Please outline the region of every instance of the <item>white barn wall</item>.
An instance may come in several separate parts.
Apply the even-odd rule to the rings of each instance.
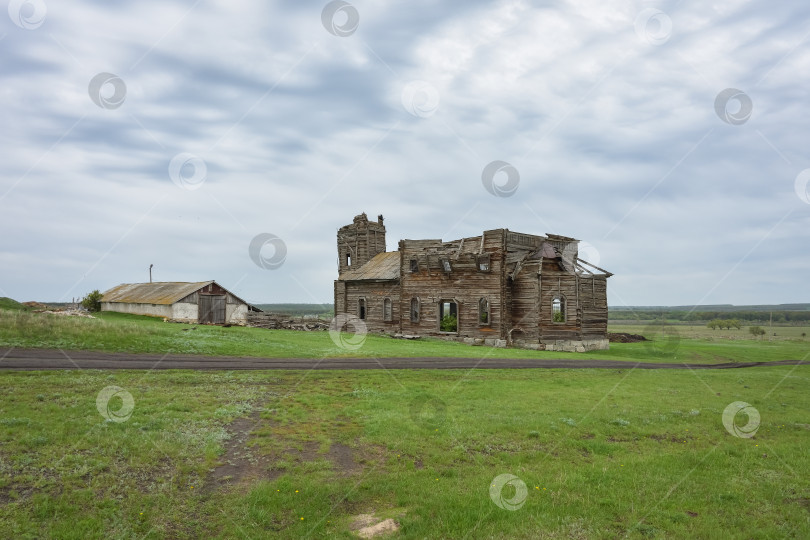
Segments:
[[[247,304],[226,304],[226,321],[235,324],[246,324],[247,320],[248,308]]]
[[[199,309],[197,303],[177,302],[177,303],[170,305],[172,313],[169,317],[174,321],[196,323],[199,319]]]
[[[172,318],[172,306],[167,305],[131,303],[111,302],[102,302],[101,307],[101,311],[107,311],[161,317]],[[196,312],[195,319],[196,321]]]

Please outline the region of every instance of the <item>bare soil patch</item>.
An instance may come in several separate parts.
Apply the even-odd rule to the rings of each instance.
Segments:
[[[325,459],[331,462],[334,473],[341,476],[348,476],[360,471],[366,459],[350,446],[337,442],[333,442],[326,453],[319,452],[320,444],[314,441],[307,441],[299,448],[288,447],[282,451],[267,455],[262,454],[257,448],[253,448],[248,444],[252,432],[274,422],[272,419],[261,418],[259,409],[248,417],[238,418],[226,427],[230,437],[225,444],[225,452],[221,459],[222,463],[211,472],[203,488],[203,494],[232,485],[245,485],[256,479],[273,481],[284,473],[284,469],[274,467],[278,461],[287,461],[302,463]]]

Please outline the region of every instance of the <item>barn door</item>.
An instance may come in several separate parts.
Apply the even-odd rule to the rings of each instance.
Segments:
[[[201,295],[199,297],[199,311],[198,316],[200,324],[225,324],[225,319],[226,296],[222,295]]]

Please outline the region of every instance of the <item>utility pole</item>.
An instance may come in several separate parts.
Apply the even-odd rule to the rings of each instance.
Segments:
[[[773,320],[772,314],[772,310],[770,313],[769,332],[769,341],[773,340],[772,339],[773,332],[772,331],[772,318]]]
[[[152,283],[152,270],[153,264],[150,264],[149,269],[149,282]]]

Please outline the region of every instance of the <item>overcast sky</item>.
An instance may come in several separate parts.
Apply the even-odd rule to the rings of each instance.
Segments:
[[[6,0],[9,12],[0,11],[0,295],[20,300],[63,301],[122,283],[147,281],[150,263],[155,281],[214,280],[251,302],[331,302],[337,270],[336,230],[361,212],[385,216],[388,250],[396,250],[398,239],[441,238],[449,241],[499,227],[534,234],[555,233],[582,239],[581,255],[615,274],[607,287],[610,305],[740,304],[810,302],[810,190],[810,80],[810,4],[804,1],[679,1],[457,2],[408,1],[390,2],[141,1],[133,2]],[[499,171],[486,186],[485,167],[496,160]]]

